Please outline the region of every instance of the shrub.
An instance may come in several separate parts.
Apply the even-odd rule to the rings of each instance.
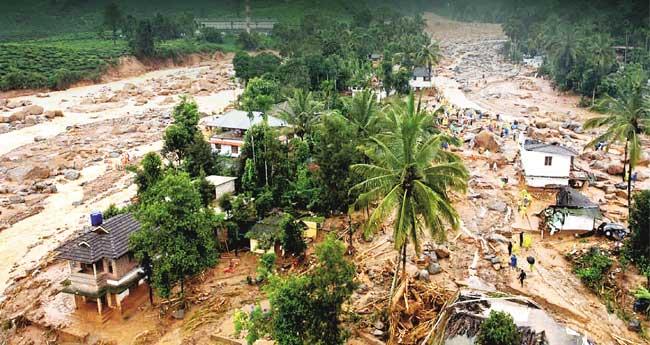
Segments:
[[[489,317],[481,324],[477,339],[477,344],[484,345],[520,345],[520,335],[511,315],[505,312],[497,311],[491,311]]]
[[[597,292],[601,290],[603,286],[605,276],[612,264],[611,258],[601,253],[600,249],[594,246],[588,253],[577,259],[574,263],[574,271],[586,286]]]
[[[261,256],[258,264],[257,271],[257,276],[256,281],[261,282],[267,280],[269,276],[273,273],[276,257],[275,253],[266,253]]]

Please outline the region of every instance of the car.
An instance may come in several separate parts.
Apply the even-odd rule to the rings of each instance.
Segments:
[[[629,235],[629,230],[621,224],[614,223],[604,222],[598,226],[597,231],[598,234],[603,235],[609,239],[618,241],[622,241],[626,237]]]

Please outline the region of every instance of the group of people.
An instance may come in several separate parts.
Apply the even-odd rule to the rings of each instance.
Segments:
[[[519,273],[518,278],[522,287],[524,286],[524,280],[526,279],[527,275],[523,268],[518,268],[518,260],[517,256],[513,252],[513,245],[512,241],[508,241],[508,254],[510,257],[510,264],[511,268],[515,270],[519,269]],[[535,262],[535,258],[529,255],[527,258],[531,273],[533,271]],[[519,242],[520,248],[524,248],[524,233],[520,231],[519,236]]]

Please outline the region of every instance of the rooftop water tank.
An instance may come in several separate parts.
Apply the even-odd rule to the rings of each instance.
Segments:
[[[98,226],[102,225],[103,221],[103,217],[102,213],[98,211],[95,211],[90,214],[91,225],[94,226]]]

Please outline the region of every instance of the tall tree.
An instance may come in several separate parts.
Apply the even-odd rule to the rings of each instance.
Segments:
[[[111,2],[105,7],[104,12],[104,25],[109,28],[110,28],[112,32],[112,36],[114,44],[116,44],[117,36],[117,32],[122,22],[123,16],[121,11],[119,7],[115,2]]]
[[[148,191],[141,201],[141,206],[136,215],[141,224],[141,230],[133,234],[130,239],[130,246],[134,254],[140,262],[149,260],[152,270],[152,283],[158,294],[165,298],[169,297],[174,286],[179,283],[183,295],[185,279],[194,275],[215,264],[217,256],[213,233],[215,222],[215,216],[212,210],[203,206],[201,200],[201,195],[186,173],[179,173],[169,171],[164,178]]]
[[[303,140],[305,135],[306,134],[311,133],[311,128],[318,119],[323,108],[322,103],[315,100],[311,92],[306,92],[301,89],[296,89],[292,97],[290,97],[287,101],[286,107],[280,111],[280,116],[290,124],[294,133]]]
[[[633,170],[641,157],[642,151],[641,137],[650,131],[650,98],[647,84],[648,76],[640,70],[635,73],[626,74],[622,79],[616,98],[606,95],[599,103],[598,107],[605,114],[588,119],[583,126],[587,129],[598,128],[605,128],[604,132],[586,145],[592,148],[596,143],[607,142],[606,148],[615,143],[624,143],[623,182],[626,178],[625,165],[628,164],[627,174],[628,186],[628,211],[631,204],[631,186]]]
[[[153,57],[155,54],[155,49],[154,34],[150,20],[141,20],[137,25],[134,36],[131,38],[130,45],[134,55],[140,58]]]
[[[347,120],[355,126],[360,139],[368,138],[377,133],[377,123],[380,117],[379,115],[380,110],[376,100],[376,96],[372,90],[364,89],[362,92],[358,93],[354,96],[345,100],[343,115]]]
[[[368,233],[374,232],[383,225],[390,215],[397,214],[393,226],[393,236],[395,247],[401,254],[402,272],[404,277],[407,242],[411,242],[416,252],[420,253],[422,232],[426,229],[433,236],[444,239],[447,224],[457,230],[460,219],[449,198],[449,191],[465,192],[467,185],[468,172],[457,156],[441,148],[443,142],[458,143],[457,139],[440,134],[434,135],[427,129],[433,125],[433,118],[417,104],[412,93],[406,101],[400,101],[392,104],[387,113],[387,132],[373,137],[372,141],[374,145],[365,151],[372,164],[357,164],[352,166],[352,171],[360,175],[365,180],[352,188],[351,193],[360,193],[356,205],[363,207],[375,201],[379,203],[372,213],[364,229]]]
[[[421,46],[416,53],[415,60],[419,65],[427,66],[428,70],[431,71],[434,65],[438,64],[440,57],[440,49],[438,43],[432,40],[430,42]]]
[[[163,163],[161,158],[156,152],[149,152],[143,157],[140,168],[136,166],[131,166],[127,167],[128,170],[135,173],[135,182],[138,187],[137,195],[143,195],[162,178],[164,171]]]

